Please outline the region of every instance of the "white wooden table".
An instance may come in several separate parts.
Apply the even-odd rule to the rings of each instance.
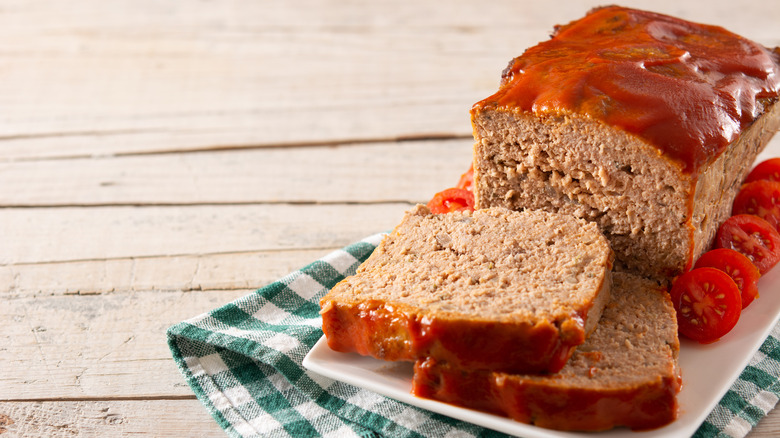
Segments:
[[[237,298],[341,246],[393,226],[409,206],[454,183],[470,162],[471,130],[467,113],[472,103],[494,91],[504,65],[525,48],[548,37],[553,25],[575,19],[597,3],[585,1],[440,2],[435,0],[357,2],[301,0],[292,1],[86,0],[63,2],[0,0],[0,437],[13,436],[224,436],[177,371],[164,339],[166,327]],[[723,26],[770,46],[780,46],[780,1],[759,2],[656,0],[624,3]],[[762,421],[751,438],[780,435],[780,414],[774,412]]]

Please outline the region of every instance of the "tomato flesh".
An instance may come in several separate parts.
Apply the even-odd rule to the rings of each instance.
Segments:
[[[780,182],[780,157],[776,158],[772,158],[764,161],[755,166],[748,175],[745,180],[745,183],[760,180],[768,180]]]
[[[434,195],[427,205],[431,212],[435,214],[442,214],[457,211],[474,210],[474,197],[472,192],[461,188],[450,188]]]
[[[701,343],[710,343],[716,341],[733,329],[739,319],[741,312],[741,300],[739,288],[728,275],[717,269],[709,267],[704,267],[689,271],[676,279],[670,291],[672,301],[677,312],[678,326],[679,332],[685,336]]]
[[[456,187],[467,190],[473,192],[474,185],[473,162],[468,171],[462,174]]]
[[[780,182],[767,180],[759,180],[745,184],[737,195],[734,201],[732,211],[732,215],[745,214],[751,214],[760,217],[770,223],[776,230],[780,231]]]
[[[718,248],[704,253],[695,264],[695,268],[710,267],[717,269],[724,272],[730,276],[740,290],[742,307],[744,310],[758,295],[758,288],[757,283],[760,276],[760,272],[746,256],[732,249],[726,248]]]
[[[721,225],[716,235],[715,248],[729,248],[741,253],[747,257],[759,270],[762,275],[767,272],[780,261],[780,234],[766,221],[756,216],[745,214],[739,214],[729,218]]]

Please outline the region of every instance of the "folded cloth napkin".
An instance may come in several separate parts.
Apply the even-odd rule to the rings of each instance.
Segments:
[[[175,361],[198,398],[228,435],[236,437],[300,437],[305,436],[348,437],[504,437],[504,434],[417,408],[344,383],[325,378],[304,369],[301,364],[304,357],[322,335],[318,301],[337,282],[349,275],[370,255],[383,236],[377,234],[333,253],[253,293],[212,311],[175,325],[168,330],[168,342]],[[780,394],[780,329],[778,325],[738,379],[696,433],[697,437],[744,437],[776,403]]]

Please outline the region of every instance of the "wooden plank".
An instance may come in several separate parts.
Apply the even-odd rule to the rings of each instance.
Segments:
[[[496,1],[490,8],[476,0],[456,0],[444,11],[435,0],[421,0],[413,2],[399,2],[391,0],[378,0],[366,5],[360,2],[352,4],[337,0],[300,0],[263,4],[248,0],[222,0],[213,2],[181,1],[163,7],[153,0],[117,0],[108,5],[98,0],[75,0],[68,6],[53,4],[46,0],[3,0],[2,32],[46,35],[59,38],[64,30],[77,29],[86,35],[101,35],[111,31],[128,33],[139,30],[176,35],[196,33],[202,37],[218,34],[257,32],[273,33],[283,29],[295,29],[311,33],[325,33],[335,30],[341,31],[374,29],[390,33],[412,29],[422,33],[435,33],[445,28],[460,28],[464,31],[475,28],[483,28],[499,32],[519,24],[551,30],[552,24],[541,21],[546,18],[556,23],[576,18],[594,6],[588,0],[563,0],[552,6],[532,2]],[[736,5],[728,0],[711,0],[708,8],[673,0],[626,0],[626,6],[649,9],[700,21],[729,27],[740,33],[756,32],[775,38],[773,16],[780,11],[777,4]],[[111,45],[106,41],[94,41],[97,46]],[[33,22],[23,20],[32,16],[37,19]],[[15,50],[9,43],[6,50]]]
[[[479,2],[454,2],[444,14],[436,1],[347,3],[306,1],[272,2],[232,1],[210,2],[183,1],[163,8],[149,0],[112,2],[110,7],[98,0],[82,0],[61,6],[56,3],[5,1],[0,16],[0,103],[4,109],[0,125],[0,160],[80,156],[288,144],[336,142],[344,140],[471,134],[467,110],[473,103],[494,91],[504,65],[528,46],[546,38],[555,24],[577,18],[593,5],[589,1],[573,0],[550,5],[508,1],[486,7]],[[672,0],[632,1],[632,5],[726,26],[768,45],[780,45],[774,26],[780,19],[778,2],[744,5],[724,0],[710,1],[707,8]]]
[[[24,402],[0,403],[0,434],[5,438],[28,437],[97,436],[104,438],[124,437],[134,435],[161,437],[225,437],[224,433],[197,400],[147,400],[143,401],[96,401],[50,402]],[[780,411],[775,410],[762,420],[757,427],[747,436],[751,438],[776,438],[776,430],[780,429]]]
[[[746,436],[749,438],[776,438],[778,433],[780,430],[780,410],[774,409],[768,413],[768,415],[761,419],[757,426]]]
[[[167,291],[184,292],[206,290],[247,290],[262,287],[322,257],[336,248],[321,249],[255,252],[202,255],[188,255],[168,257],[125,258],[54,263],[23,264],[0,266],[0,296],[4,299],[48,295],[95,295],[120,291],[128,292],[139,291]]]
[[[411,205],[404,203],[358,205],[245,205],[152,207],[38,208],[0,209],[0,236],[4,237],[0,250],[0,265],[131,258],[229,253],[295,249],[315,249],[341,247],[373,234],[392,229]]]
[[[441,135],[469,135],[468,107],[494,88],[508,57],[476,63],[474,57],[483,58],[479,51],[468,58],[447,53],[475,47],[462,30],[444,29],[438,34],[415,31],[368,32],[365,27],[345,28],[314,32],[263,21],[274,17],[274,13],[246,11],[257,20],[249,26],[203,29],[176,27],[175,20],[204,19],[209,10],[201,10],[202,17],[155,16],[150,24],[133,22],[132,14],[144,11],[128,3],[128,27],[121,22],[105,25],[89,23],[73,30],[59,24],[56,39],[48,33],[23,32],[12,26],[6,35],[20,44],[0,48],[8,54],[2,66],[5,73],[0,88],[0,101],[14,104],[0,128],[0,138],[6,138],[1,152],[4,160],[44,156],[74,156],[238,146]],[[474,67],[484,72],[474,75]]]
[[[548,33],[553,24],[574,18],[592,5],[584,1],[549,3],[508,2],[485,7],[484,2],[452,2],[443,14],[440,3],[429,0],[357,4],[334,1],[257,2],[237,1],[160,3],[148,0],[76,1],[60,6],[49,1],[0,1],[0,161],[14,166],[0,165],[0,265],[0,400],[18,400],[0,403],[0,436],[128,436],[224,436],[185,386],[165,346],[164,330],[171,324],[219,306],[329,250],[396,224],[401,211],[449,178],[450,167],[425,170],[426,151],[410,151],[420,162],[382,165],[380,158],[392,159],[392,145],[351,145],[334,148],[296,148],[174,156],[121,156],[175,151],[332,144],[345,140],[460,136],[451,142],[467,144],[469,104],[493,90],[505,61]],[[722,25],[770,45],[780,45],[776,31],[780,4],[745,4],[715,0],[707,6],[662,0],[633,4]],[[776,436],[780,415],[774,410],[751,436]],[[253,205],[315,202],[398,202],[374,205]],[[372,170],[351,182],[347,169],[357,162]],[[340,166],[330,180],[326,169],[316,169],[317,159]],[[287,152],[309,168],[281,166]],[[98,157],[93,160],[60,160],[56,157]],[[349,159],[347,149],[367,151]],[[454,155],[447,165],[461,172]]]
[[[89,425],[96,408],[90,406],[110,407],[130,403],[125,410],[119,408],[109,409],[115,416],[130,417],[147,416],[146,405],[110,400],[139,398],[139,404],[151,399],[187,397],[191,394],[169,358],[162,334],[163,325],[198,309],[210,309],[227,297],[223,293],[197,292],[186,294],[148,293],[115,295],[30,298],[10,301],[11,313],[0,307],[0,318],[10,330],[0,334],[0,366],[4,371],[0,377],[1,398],[7,403],[0,402],[0,415],[5,415],[18,424],[22,424],[19,419],[39,419],[38,426],[48,426],[47,420],[58,415],[79,417]],[[777,430],[780,415],[774,410],[759,426],[759,430],[750,436],[761,437],[774,436],[761,430]],[[171,418],[189,419],[189,414],[179,418],[177,408],[165,409],[161,406],[175,406],[179,400],[161,400],[151,403]],[[35,429],[19,429],[32,433],[18,436],[51,436],[34,434]],[[21,309],[34,307],[38,309],[33,316]],[[95,424],[107,433],[112,431],[107,424]],[[95,401],[91,402],[69,402],[56,399]],[[30,403],[26,401],[45,399],[46,403]],[[121,307],[123,318],[117,318],[117,309]],[[5,323],[13,315],[12,324]],[[154,428],[148,424],[137,427]],[[190,408],[198,411],[194,402]]]
[[[471,161],[472,139],[366,143],[341,146],[281,148],[141,156],[121,156],[0,163],[0,203],[0,207],[133,205],[173,205],[287,202],[303,203],[368,202],[426,202],[435,193],[456,183]],[[780,152],[780,136],[775,136],[761,157],[769,157]]]
[[[157,291],[117,292],[98,295],[63,295],[4,298],[0,311],[0,319],[3,329],[0,333],[0,400],[9,400],[124,398],[157,398],[167,396],[190,396],[191,392],[172,359],[166,342],[165,331],[171,325],[214,309],[252,291],[246,290],[163,292]]]
[[[394,142],[345,145],[329,147],[301,147],[142,156],[123,156],[0,163],[0,207],[42,206],[139,205],[172,205],[280,202],[427,202],[434,193],[456,184],[461,173],[466,171],[471,161],[473,139]]]
[[[0,402],[0,434],[3,438],[24,437],[42,437],[53,438],[78,436],[111,438],[137,435],[159,437],[225,437],[224,432],[196,399],[183,400],[81,401],[24,402]]]

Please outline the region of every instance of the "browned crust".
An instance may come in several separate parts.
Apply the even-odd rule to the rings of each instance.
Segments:
[[[637,430],[657,428],[676,420],[678,408],[676,396],[680,388],[680,379],[672,365],[664,375],[634,385],[612,388],[594,388],[557,385],[550,379],[542,381],[500,373],[474,372],[466,374],[451,366],[441,366],[432,360],[416,362],[412,392],[417,396],[439,400],[508,417],[516,421],[551,429],[586,431],[600,431],[622,426]]]
[[[523,373],[546,373],[559,371],[571,355],[574,347],[584,342],[587,335],[586,328],[593,330],[603,308],[603,303],[594,303],[587,311],[587,315],[573,315],[567,319],[555,322],[544,320],[533,322],[524,321],[510,322],[456,318],[422,313],[414,307],[380,301],[369,301],[348,303],[325,299],[321,302],[324,331],[331,349],[342,352],[354,352],[390,361],[413,361],[427,357],[434,357],[465,369],[484,369]]]

